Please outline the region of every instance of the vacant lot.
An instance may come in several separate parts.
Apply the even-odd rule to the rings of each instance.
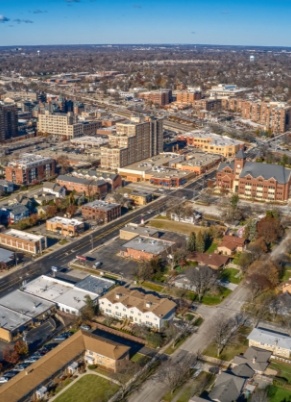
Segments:
[[[59,402],[97,402],[106,402],[116,393],[118,389],[117,385],[93,374],[89,374],[84,376],[61,395],[54,401]]]
[[[203,232],[207,230],[207,228],[190,224],[164,219],[154,219],[150,220],[149,225],[159,229],[167,230],[182,234],[187,235],[189,236],[191,232],[193,232],[197,233],[201,230]]]

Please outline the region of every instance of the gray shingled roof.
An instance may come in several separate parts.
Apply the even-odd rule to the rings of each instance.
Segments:
[[[240,177],[241,178],[245,177],[250,174],[253,178],[257,178],[261,176],[267,180],[273,178],[279,183],[283,184],[287,183],[291,173],[291,170],[285,168],[284,166],[278,165],[269,164],[252,162],[246,162],[244,167],[241,172]]]
[[[90,180],[73,176],[63,175],[59,175],[57,179],[58,180],[70,182],[80,184],[89,185],[93,185],[100,186],[107,183],[103,180],[99,180],[95,181],[96,180]]]
[[[230,167],[233,171],[234,167],[234,161],[228,162],[230,161],[225,161],[227,162],[221,162],[218,167],[218,171],[222,171],[225,167]]]
[[[245,154],[243,149],[240,149],[235,156],[235,159],[246,159],[246,154]]]
[[[217,378],[215,385],[211,392],[209,394],[211,400],[218,400],[221,402],[232,402],[237,400],[240,395],[246,379],[241,378],[225,372],[222,372]]]

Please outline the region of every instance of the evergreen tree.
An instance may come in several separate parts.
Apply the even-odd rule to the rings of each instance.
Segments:
[[[196,252],[196,236],[195,232],[191,232],[190,236],[189,237],[187,247],[188,251],[194,252],[195,250]]]
[[[196,238],[196,250],[199,252],[204,252],[205,250],[205,239],[203,234],[200,230]]]

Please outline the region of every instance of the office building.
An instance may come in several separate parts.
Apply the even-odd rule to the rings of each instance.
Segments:
[[[74,116],[72,112],[66,114],[56,113],[52,113],[49,111],[45,111],[45,114],[38,114],[38,119],[37,128],[39,133],[44,133],[56,135],[68,139],[74,138],[83,135],[83,124],[78,122],[77,121],[77,117]]]
[[[84,219],[92,219],[97,221],[101,223],[107,223],[121,216],[121,205],[116,203],[109,203],[104,201],[98,200],[94,201],[86,204],[81,207],[82,215]]]
[[[17,107],[15,103],[11,102],[4,102],[0,101],[0,143],[2,143],[12,138],[17,137],[18,133],[18,116]]]
[[[0,232],[0,244],[5,247],[12,249],[14,249],[28,253],[36,255],[42,253],[46,249],[47,245],[47,241],[46,237],[18,230],[13,229],[9,229],[3,232]]]

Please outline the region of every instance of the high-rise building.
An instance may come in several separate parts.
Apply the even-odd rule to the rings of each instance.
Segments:
[[[17,107],[15,103],[1,102],[0,100],[0,143],[5,142],[5,141],[17,136],[18,134],[18,116]]]
[[[148,158],[156,155],[163,151],[163,119],[147,118],[143,121],[130,121],[116,124],[116,133],[109,136],[109,147],[101,147],[101,164],[102,168],[116,169]]]

